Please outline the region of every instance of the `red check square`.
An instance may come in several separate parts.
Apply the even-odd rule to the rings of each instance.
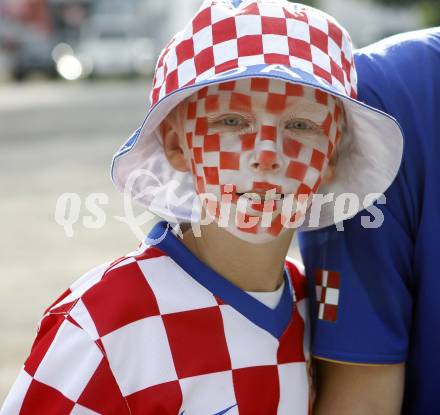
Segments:
[[[20,410],[20,415],[35,415],[36,410],[42,414],[67,414],[71,412],[75,404],[60,392],[53,388],[35,380],[32,380]],[[34,404],[38,402],[38,408],[36,408]]]
[[[283,150],[284,154],[291,158],[298,158],[302,145],[301,143],[295,140],[291,139],[285,139],[283,142]]]
[[[276,141],[276,137],[277,131],[276,127],[272,126],[263,125],[261,128],[261,139],[263,140],[267,140]]]
[[[194,60],[197,74],[201,74],[213,67],[215,66],[214,55],[212,46],[203,50],[197,55],[195,56]]]
[[[328,104],[328,94],[322,90],[316,89],[315,92],[315,96],[316,102],[325,106],[329,105]]]
[[[237,38],[237,34],[235,22],[235,17],[231,17],[222,20],[213,24],[212,27],[213,43],[218,44],[228,40],[235,39]]]
[[[272,398],[279,395],[279,384],[278,369],[276,365],[269,365],[233,370],[233,379],[235,387],[235,392],[237,400],[237,405],[240,409],[240,413],[257,415],[270,414],[277,414],[278,402]]]
[[[266,16],[262,16],[261,18],[262,24],[262,33],[265,34],[274,34],[287,36],[287,26],[286,19],[284,18],[270,17]]]
[[[231,94],[230,100],[230,104],[229,104],[231,111],[238,111],[251,112],[251,97],[252,96],[239,93],[233,92]]]
[[[266,106],[266,110],[271,113],[276,113],[280,112],[284,110],[286,106],[286,95],[271,93],[269,93],[267,99]]]
[[[106,414],[111,413],[124,413],[126,406],[120,390],[107,360],[103,358],[101,362],[84,390],[78,400],[77,403],[98,413]],[[103,389],[106,391],[105,399],[103,399],[102,394]]]
[[[288,177],[302,182],[303,181],[307,171],[308,167],[306,164],[296,161],[290,161],[286,172],[286,176]]]
[[[294,308],[292,320],[280,339],[280,344],[277,355],[277,360],[279,364],[296,362],[300,362],[305,360],[303,348],[303,343],[305,326],[304,322],[296,308]]]
[[[210,95],[206,97],[205,102],[205,111],[208,112],[213,112],[218,111],[219,107],[219,96],[217,95]]]
[[[216,167],[203,167],[204,172],[206,180],[206,184],[213,185],[219,185],[219,179],[218,168]]]
[[[240,135],[241,143],[242,147],[241,148],[242,151],[246,151],[253,150],[255,146],[256,136],[258,134],[254,133],[248,133],[250,134],[246,134]]]
[[[177,70],[171,71],[173,72],[168,73],[166,81],[166,92],[168,93],[178,88],[179,83],[178,78],[178,72]]]
[[[192,25],[193,27],[193,33],[196,33],[208,26],[211,25],[212,20],[211,19],[211,9],[212,8],[208,7],[197,15],[193,21]]]
[[[336,25],[332,22],[330,22],[328,23],[329,33],[329,37],[335,42],[337,46],[342,47],[342,42],[343,34],[341,29]]]
[[[203,162],[203,152],[201,147],[195,147],[193,148],[194,160],[196,164],[202,164]]]
[[[310,36],[311,44],[315,46],[324,52],[324,53],[328,54],[328,35],[323,32],[319,29],[316,28],[312,26],[311,25],[309,29],[310,31]]]
[[[269,79],[265,78],[251,78],[251,90],[257,92],[268,92],[269,86]]]
[[[220,169],[229,170],[239,170],[240,168],[240,154],[235,152],[220,152]]]
[[[167,382],[147,388],[132,394],[126,397],[128,403],[131,409],[134,414],[178,414],[182,404],[183,398],[181,388],[178,381],[170,381],[172,382]]]
[[[304,89],[302,85],[298,85],[289,83],[286,83],[286,95],[289,96],[304,96]]]
[[[194,48],[193,39],[188,39],[181,42],[181,43],[176,46],[176,53],[178,62],[181,63],[185,62],[185,61],[194,57]]]
[[[169,341],[177,374],[179,378],[183,378],[221,371],[231,370],[231,363],[224,333],[223,321],[219,307],[210,307],[201,309],[163,315],[162,317]]]
[[[197,110],[197,103],[195,102],[189,102],[187,105],[187,118],[188,120],[192,120],[196,118]]]
[[[325,154],[318,150],[314,149],[312,154],[311,163],[310,162],[311,167],[315,168],[316,170],[321,171],[325,161]]]
[[[101,337],[128,324],[144,318],[160,314],[157,302],[154,294],[138,265],[137,262],[127,264],[123,267],[110,270],[103,278],[100,283],[86,292],[82,298],[83,301],[94,321],[98,332]],[[101,298],[111,298],[112,302],[111,306]],[[124,313],[120,313],[119,310],[124,310]]]
[[[242,57],[246,56],[261,55],[263,54],[263,44],[261,35],[247,35],[237,39],[238,56]]]
[[[312,57],[311,48],[309,43],[299,39],[290,38],[288,39],[289,49],[289,55],[297,57],[308,61],[312,61]]]
[[[219,134],[212,134],[210,135],[206,135],[203,142],[203,148],[204,152],[216,152],[220,151],[220,138]]]

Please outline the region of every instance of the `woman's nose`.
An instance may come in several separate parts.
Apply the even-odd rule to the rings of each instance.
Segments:
[[[258,140],[253,156],[251,159],[250,166],[252,170],[262,172],[274,172],[278,171],[281,167],[281,163],[279,155],[274,141],[270,140]]]

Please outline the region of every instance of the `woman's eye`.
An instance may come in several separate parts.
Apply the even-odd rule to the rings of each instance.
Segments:
[[[230,117],[226,117],[228,118],[223,118],[221,121],[222,124],[226,126],[240,126],[244,124],[244,122],[242,119],[238,118]]]
[[[235,114],[224,114],[223,116],[215,117],[217,118],[208,119],[209,126],[213,128],[218,128],[223,129],[226,131],[236,131],[244,129],[249,127],[250,123],[245,117]]]
[[[309,130],[313,128],[313,125],[309,122],[301,120],[291,120],[293,121],[289,121],[285,124],[285,128],[287,129],[302,130]]]

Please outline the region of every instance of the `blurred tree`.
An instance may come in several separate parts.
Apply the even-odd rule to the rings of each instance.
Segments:
[[[399,6],[401,7],[406,5],[411,6],[415,5],[420,7],[425,21],[425,26],[433,26],[440,25],[440,0],[375,0],[375,1],[385,5],[394,6]]]

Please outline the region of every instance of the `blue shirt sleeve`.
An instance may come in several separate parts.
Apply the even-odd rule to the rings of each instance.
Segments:
[[[438,139],[436,132],[429,130],[434,118],[432,112],[439,100],[431,82],[438,76],[438,54],[434,59],[427,45],[433,35],[440,46],[439,30],[433,34],[427,32],[389,39],[358,52],[356,58],[359,83],[359,99],[395,117],[401,125],[405,136],[404,159],[397,177],[385,194],[386,204],[377,204],[369,211],[360,212],[355,218],[344,222],[344,231],[338,231],[333,227],[299,234],[300,246],[310,287],[313,334],[312,350],[315,356],[332,360],[356,363],[383,364],[404,362],[408,356],[413,310],[413,295],[417,282],[414,270],[414,264],[422,247],[416,244],[424,205],[427,185],[426,178],[431,176],[426,161],[430,146],[430,137]],[[327,319],[320,308],[322,301],[322,279],[322,270],[339,274],[338,292],[335,311]],[[361,222],[363,217],[376,218],[383,214],[383,223],[378,229],[365,229]]]

